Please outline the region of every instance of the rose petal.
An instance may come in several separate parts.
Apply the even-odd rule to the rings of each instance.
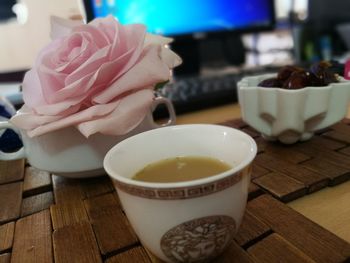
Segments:
[[[57,114],[61,115],[68,111],[71,113],[75,112],[72,107],[75,109],[79,109],[80,107],[79,105],[85,100],[90,97],[93,92],[94,94],[94,89],[88,90],[89,87],[91,87],[90,82],[95,82],[91,76],[86,76],[86,77],[78,81],[72,85],[64,89],[57,92],[53,98],[57,98],[57,101],[53,102],[50,104],[39,105],[34,108],[38,114],[57,115]],[[60,100],[61,96],[66,98],[64,100]],[[93,88],[97,89],[100,88],[96,86]]]
[[[160,46],[148,46],[145,50],[138,63],[137,63],[126,73],[118,79],[110,86],[104,90],[94,98],[93,97],[93,102],[100,104],[106,103],[125,92],[132,90],[142,89],[142,88],[154,85],[157,83],[165,81],[169,79],[170,73],[169,69],[161,60],[159,54],[160,50]]]
[[[76,81],[77,81],[83,77],[83,76],[88,75],[92,73],[94,73],[102,66],[106,63],[109,63],[108,56],[110,47],[108,46],[107,46],[99,50],[94,54],[79,67],[66,78],[65,83],[67,85],[69,85]]]
[[[95,73],[95,78],[96,80],[95,85],[106,87],[113,83],[115,79],[117,79],[128,70],[132,67],[139,57],[140,56],[135,56],[135,54],[134,50],[129,50],[129,51],[118,58],[118,59],[104,63]],[[135,62],[134,60],[132,57],[135,57]]]
[[[53,58],[57,58],[57,60],[62,60],[55,63],[55,70],[66,74],[70,74],[79,67],[92,56],[92,54],[96,53],[100,48],[91,40],[89,35],[79,34],[78,33],[73,35],[63,43],[63,47],[62,50],[58,50]]]
[[[106,16],[108,17],[102,18],[97,18],[91,21],[89,24],[90,25],[96,28],[101,32],[103,32],[109,41],[109,43],[112,43],[115,35],[119,35],[119,26],[120,24],[116,18],[111,15]]]
[[[173,40],[172,38],[164,37],[159,35],[148,33],[147,33],[145,38],[144,47],[148,46],[149,45],[158,44],[163,46],[166,45],[167,45],[174,41]]]
[[[33,108],[37,106],[37,105],[41,105],[46,104],[45,100],[44,100],[41,87],[39,78],[35,68],[33,68],[27,72],[24,77],[22,85],[23,93],[23,99],[26,105],[29,107]]]
[[[107,36],[102,32],[95,27],[90,24],[86,24],[88,25],[82,25],[77,27],[73,29],[73,32],[80,33],[80,34],[89,35],[91,39],[99,48],[102,48],[110,44],[110,42]]]
[[[78,112],[65,118],[57,119],[53,118],[49,120],[49,116],[40,116],[30,113],[19,114],[15,119],[14,117],[10,120],[18,127],[27,127],[28,136],[33,137],[70,126],[77,125],[77,127],[83,135],[87,137],[97,132],[108,135],[120,135],[125,134],[138,125],[144,118],[149,111],[154,96],[152,90],[145,89],[125,97],[117,101],[102,105],[95,105],[83,111]],[[39,122],[43,124],[39,125],[33,129],[28,128],[36,126]],[[23,118],[27,117],[27,124]],[[45,123],[45,121],[53,120],[54,121]]]
[[[116,38],[112,45],[107,48],[103,53],[103,55],[99,53],[94,55],[69,76],[66,81],[67,85],[78,79],[82,76],[98,70],[98,75],[96,78],[96,85],[107,84],[111,83],[121,75],[131,68],[135,64],[142,52],[144,37],[146,28],[135,25],[130,25],[120,30],[120,35],[116,35]],[[111,26],[119,26],[114,24]]]
[[[51,101],[54,97],[54,94],[63,87],[64,87],[64,81],[67,75],[64,73],[56,72],[55,70],[48,67],[43,63],[42,65],[39,65],[38,70],[38,76],[40,80],[40,85],[42,88],[42,93],[44,98],[47,103],[51,103]]]
[[[162,47],[161,57],[168,66],[171,69],[181,64],[182,63],[182,59],[174,52],[167,47],[167,45],[174,41],[172,40],[174,39],[165,37],[158,35],[148,33],[145,38],[144,47],[146,47],[150,45],[157,44],[161,45]]]
[[[50,23],[51,21],[51,31],[50,35],[51,39],[55,39],[63,37],[69,35],[73,28],[77,26],[81,25],[84,23],[81,21],[73,20],[69,20],[65,19],[55,16],[51,16]]]
[[[32,115],[31,118],[33,123],[37,123],[42,122],[41,126],[37,126],[33,129],[28,130],[28,135],[31,137],[39,136],[40,135],[60,129],[67,127],[76,125],[80,123],[102,117],[107,114],[114,110],[119,103],[119,101],[115,101],[108,104],[100,105],[96,105],[91,107],[84,110],[68,116],[64,118],[56,119],[52,122],[45,123],[44,120],[49,120],[48,116]],[[18,120],[17,123],[18,125]]]
[[[90,94],[89,91],[92,88],[95,81],[93,72],[91,74],[84,76],[75,82],[68,85],[56,92],[51,101],[51,105],[54,105],[61,102],[66,101],[70,102],[70,105],[73,105],[77,103],[82,101],[82,98],[86,98]],[[97,88],[96,85],[95,88]]]
[[[161,52],[161,58],[166,65],[171,69],[172,69],[181,64],[182,63],[182,59],[174,52],[168,48],[164,47],[162,47]]]
[[[23,99],[26,104],[31,107],[34,107],[38,105],[46,104],[46,100],[45,100],[42,87],[40,77],[39,79],[38,69],[42,64],[43,57],[48,53],[58,48],[62,42],[62,40],[55,40],[48,45],[43,48],[39,53],[35,61],[35,63],[32,69],[26,73],[22,84],[23,92]]]
[[[94,120],[83,122],[77,125],[80,132],[86,137],[88,137],[93,134],[99,132],[106,135],[123,135],[129,132],[139,125],[148,113],[154,97],[153,91],[149,89],[145,89],[129,95],[120,100],[120,104],[110,113],[102,118],[98,118]]]
[[[17,127],[24,130],[29,130],[34,129],[39,126],[48,123],[53,122],[61,118],[61,116],[56,116],[38,115],[32,110],[25,105],[17,112],[17,114],[13,116],[10,120],[10,122],[14,124]]]
[[[140,55],[143,47],[146,34],[146,26],[139,24],[134,24],[130,25],[122,26],[118,23],[119,30],[119,34],[115,35],[113,41],[111,50],[110,59],[113,60],[117,58],[122,55],[129,50],[135,50],[136,54]]]
[[[58,102],[54,104],[45,104],[37,106],[33,108],[34,110],[37,114],[46,115],[52,115],[50,116],[57,115],[66,115],[65,112],[73,113],[80,109],[80,105],[79,105],[87,96],[88,95],[83,95],[81,96],[76,98],[72,98],[68,100]]]

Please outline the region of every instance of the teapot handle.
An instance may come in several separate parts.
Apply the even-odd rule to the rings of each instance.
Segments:
[[[157,128],[166,126],[175,125],[176,121],[176,114],[172,103],[169,99],[162,97],[159,96],[154,99],[152,105],[152,113],[159,105],[163,104],[165,105],[167,110],[169,114],[169,117],[167,121],[160,124],[155,121],[152,116],[153,121],[152,126],[153,124],[153,128]]]
[[[8,153],[0,151],[0,160],[15,160],[25,158],[25,154],[24,147],[22,147],[15,152]],[[7,121],[1,121],[0,124],[0,130],[9,129],[10,129],[19,134],[18,130],[9,122]]]

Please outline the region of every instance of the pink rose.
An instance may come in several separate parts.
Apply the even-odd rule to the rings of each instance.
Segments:
[[[345,79],[350,80],[350,59],[348,60],[347,60],[345,64],[344,77]]]
[[[127,133],[141,122],[147,113],[154,97],[154,88],[156,84],[169,80],[171,69],[180,64],[182,60],[166,46],[172,40],[157,35],[147,34],[145,26],[140,24],[127,25],[123,26],[110,15],[109,17],[95,20],[87,24],[56,18],[52,18],[52,31],[51,36],[53,41],[41,50],[32,69],[26,73],[23,83],[23,97],[25,104],[18,114],[11,119],[15,126],[28,131],[29,137],[37,136],[55,130],[74,125],[87,137],[97,132],[112,135],[119,135]]]

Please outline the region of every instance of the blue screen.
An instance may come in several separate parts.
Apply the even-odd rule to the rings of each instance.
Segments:
[[[198,33],[243,29],[270,25],[273,16],[270,4],[270,0],[93,0],[93,12],[95,17],[103,17],[109,14],[114,15],[122,24],[141,23],[146,24],[148,32],[171,36]]]

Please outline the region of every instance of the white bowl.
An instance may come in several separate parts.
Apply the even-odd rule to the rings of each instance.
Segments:
[[[310,139],[313,135],[315,131],[325,128],[339,121],[345,117],[347,112],[350,95],[350,82],[340,78],[340,82],[331,84],[323,87],[306,87],[302,89],[292,90],[277,88],[258,87],[258,83],[262,80],[277,76],[274,74],[267,74],[243,78],[238,84],[238,96],[243,120],[252,127],[261,133],[263,137],[269,140],[278,140],[285,144],[289,144]]]

